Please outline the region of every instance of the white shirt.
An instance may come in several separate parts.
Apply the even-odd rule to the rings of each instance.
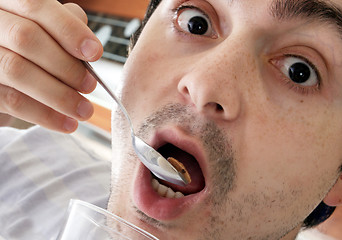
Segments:
[[[322,233],[318,230],[314,228],[313,229],[309,229],[301,231],[298,235],[296,239],[297,240],[338,240],[334,238],[333,238]]]
[[[0,132],[0,237],[7,240],[18,239],[47,240],[56,238],[61,226],[70,199],[80,199],[94,204],[106,209],[109,196],[111,163],[101,159],[92,152],[85,148],[72,136],[50,131],[36,126],[27,130],[21,130],[1,127]]]

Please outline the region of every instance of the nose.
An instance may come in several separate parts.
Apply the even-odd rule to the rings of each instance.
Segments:
[[[188,73],[183,76],[178,83],[178,90],[188,104],[193,105],[199,113],[214,120],[234,121],[233,120],[237,119],[241,112],[241,102],[242,100],[239,85],[241,68],[232,55],[224,54],[221,49],[216,49],[216,51],[211,51],[208,53],[196,58],[198,60],[192,61],[191,68]]]

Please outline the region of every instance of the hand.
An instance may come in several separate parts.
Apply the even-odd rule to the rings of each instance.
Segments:
[[[77,128],[78,120],[86,120],[93,114],[93,105],[79,93],[90,93],[96,88],[96,82],[86,70],[79,59],[90,61],[94,61],[100,58],[103,50],[100,42],[87,26],[87,17],[83,10],[75,4],[61,4],[55,0],[0,0],[0,111],[47,128],[63,132],[72,132]]]

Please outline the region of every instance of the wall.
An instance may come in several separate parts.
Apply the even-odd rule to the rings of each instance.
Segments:
[[[69,2],[73,2],[78,4],[86,10],[95,11],[95,12],[111,14],[125,17],[134,18],[138,18],[142,19],[144,17],[145,11],[150,0],[70,0],[61,0],[60,2],[64,3]]]

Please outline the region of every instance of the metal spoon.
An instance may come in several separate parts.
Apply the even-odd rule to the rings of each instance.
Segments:
[[[133,147],[136,153],[143,164],[157,177],[166,181],[182,186],[184,186],[189,183],[183,174],[175,169],[164,157],[140,138],[135,135],[133,126],[130,118],[125,108],[120,101],[106,84],[102,81],[98,75],[92,67],[88,62],[82,61],[82,62],[89,72],[100,84],[115,101],[118,105],[128,121],[130,126]]]

